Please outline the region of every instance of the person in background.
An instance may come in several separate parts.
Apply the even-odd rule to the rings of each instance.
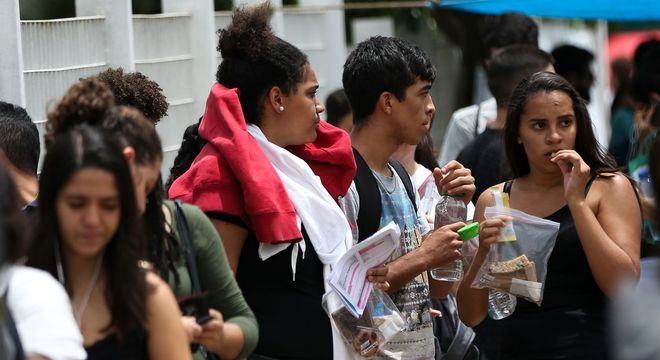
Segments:
[[[334,91],[327,97],[325,106],[326,110],[327,122],[346,131],[346,132],[350,134],[353,128],[352,111],[347,97],[343,89],[339,89]]]
[[[476,191],[472,201],[476,202],[479,195],[491,186],[495,185],[506,179],[509,174],[507,162],[505,158],[503,137],[509,99],[513,91],[522,80],[534,73],[540,71],[547,71],[554,72],[552,56],[536,47],[525,45],[513,45],[497,51],[492,58],[487,71],[489,88],[496,100],[497,106],[497,116],[493,121],[486,123],[486,129],[464,148],[456,160],[471,170],[475,180]]]
[[[147,244],[140,231],[138,215],[130,170],[121,148],[104,129],[83,124],[60,134],[49,143],[40,180],[38,217],[39,221],[28,256],[28,265],[48,272],[65,286],[70,297],[76,322],[82,333],[88,359],[124,358],[129,359],[191,359],[190,353],[175,298],[166,283],[155,274],[139,265],[139,260],[144,259]],[[103,115],[110,117],[122,117],[122,109],[115,109]],[[73,105],[61,102],[58,107]],[[89,109],[79,108],[83,114]]]
[[[148,260],[156,273],[166,280],[177,297],[182,299],[203,295],[194,293],[193,271],[198,274],[200,291],[207,293],[208,314],[197,313],[198,318],[210,314],[211,320],[205,324],[198,324],[194,316],[185,316],[181,318],[196,359],[201,359],[203,350],[198,350],[198,344],[203,344],[206,350],[227,358],[248,355],[257,344],[257,325],[255,317],[245,302],[229,267],[221,240],[207,217],[195,206],[183,205],[181,209],[187,223],[187,232],[192,248],[180,236],[184,228],[175,215],[177,211],[174,202],[163,200],[160,170],[163,155],[161,143],[153,123],[154,119],[147,120],[137,109],[114,105],[114,96],[107,85],[108,78],[115,90],[138,85],[129,81],[131,74],[125,74],[111,69],[103,73],[104,82],[94,77],[78,81],[65,95],[61,106],[56,107],[49,119],[47,136],[48,142],[78,123],[86,123],[104,128],[118,141],[128,162],[136,192],[136,198],[147,241]],[[148,96],[155,99],[142,103],[158,105],[159,93],[153,86],[148,86],[141,96]],[[163,114],[162,110],[142,106],[150,114]],[[103,115],[113,111],[120,111],[122,116],[110,117]],[[133,103],[138,102],[124,94],[122,101]],[[85,110],[85,104],[94,104],[94,108]],[[189,253],[193,255],[195,264],[187,258]]]
[[[555,60],[554,66],[556,73],[565,78],[575,89],[583,100],[588,104],[591,100],[591,96],[590,92],[595,80],[593,72],[591,68],[594,57],[593,53],[585,49],[571,45],[560,45],[552,50],[551,54]]]
[[[36,206],[35,200],[37,196],[38,185],[37,170],[40,154],[40,146],[38,130],[25,109],[15,105],[0,101],[0,148],[1,152],[0,159],[13,178],[20,194],[20,205],[26,213],[31,214]]]
[[[491,56],[499,49],[510,45],[519,44],[538,46],[538,26],[530,17],[517,13],[505,13],[498,15],[491,15],[484,17],[483,22],[478,26],[482,41],[483,68],[487,69],[489,65]],[[497,108],[495,99],[491,97],[478,104],[471,105],[455,111],[451,117],[443,141],[438,164],[447,164],[450,160],[455,160],[463,148],[480,133],[485,130],[487,122],[495,120],[497,113]]]
[[[506,155],[514,178],[496,187],[510,196],[510,207],[561,224],[547,267],[542,306],[518,298],[514,315],[495,322],[489,335],[497,342],[497,349],[487,354],[488,359],[606,359],[609,352],[606,336],[605,305],[624,278],[639,278],[639,245],[641,214],[635,188],[630,179],[617,170],[615,162],[596,141],[591,122],[584,101],[565,79],[554,73],[538,72],[518,84],[510,99],[504,137]],[[491,191],[487,190],[478,199],[475,220],[480,222],[479,249],[459,287],[458,306],[460,317],[469,326],[476,326],[487,317],[488,289],[474,289],[471,285],[485,261],[491,245],[496,242],[508,217],[484,218],[485,207],[495,205]]]
[[[5,265],[0,272],[2,283],[0,293],[8,311],[3,318],[5,324],[11,318],[15,326],[19,341],[16,345],[21,347],[27,360],[79,360],[86,359],[87,355],[83,348],[83,340],[71,310],[71,304],[64,288],[47,272],[21,265],[25,257],[31,232],[21,208],[23,200],[17,190],[10,172],[0,163],[0,202],[0,245],[5,256]]]

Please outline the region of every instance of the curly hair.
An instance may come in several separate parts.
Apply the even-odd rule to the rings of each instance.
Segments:
[[[110,68],[96,75],[99,79],[108,85],[113,94],[117,104],[131,106],[139,110],[146,117],[154,123],[158,123],[163,117],[167,115],[168,103],[159,85],[140,72],[125,73],[122,68],[114,69]]]

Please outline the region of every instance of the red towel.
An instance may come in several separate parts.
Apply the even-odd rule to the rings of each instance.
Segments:
[[[214,84],[207,100],[205,113],[199,129],[200,136],[209,141],[196,158],[190,169],[174,182],[169,191],[170,198],[194,204],[206,212],[220,212],[241,217],[248,227],[253,230],[259,242],[271,243],[294,242],[303,238],[296,222],[295,210],[276,172],[265,155],[248,132],[236,89],[228,89],[219,84]],[[292,147],[288,150],[307,162],[334,198],[345,195],[355,174],[356,168],[349,137],[344,131],[321,121],[317,130],[317,139],[314,143]]]

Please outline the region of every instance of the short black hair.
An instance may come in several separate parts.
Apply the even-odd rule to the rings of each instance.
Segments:
[[[520,13],[511,12],[507,12],[499,15],[489,15],[484,17],[479,27],[479,32],[482,43],[482,54],[485,59],[490,58],[490,53],[493,48],[500,48],[516,44],[524,44],[538,47],[538,25],[529,17]]]
[[[533,46],[527,45],[513,45],[504,48],[499,51],[491,58],[491,62],[487,71],[489,88],[496,100],[498,107],[502,108],[506,106],[512,93],[515,88],[523,79],[536,72],[542,71],[554,62],[551,55]]]
[[[0,101],[0,147],[12,164],[24,172],[36,175],[40,154],[40,145],[38,129],[31,119],[25,109],[19,106]]]
[[[636,58],[636,62],[634,72],[631,81],[631,92],[634,99],[643,104],[650,105],[652,101],[652,93],[660,94],[660,40],[653,42],[646,42],[643,50]]]
[[[351,106],[349,101],[344,90],[342,89],[338,89],[334,91],[327,97],[325,106],[326,110],[327,122],[333,125],[337,126],[344,117],[352,112]]]
[[[589,69],[591,63],[594,59],[594,55],[588,50],[571,45],[561,45],[554,49],[551,53],[555,60],[555,67],[556,73],[566,78],[568,74],[577,73],[581,73]]]
[[[374,36],[358,44],[345,61],[342,80],[345,91],[353,110],[353,122],[357,128],[365,122],[368,116],[372,114],[380,95],[384,92],[391,92],[400,100],[405,100],[406,89],[418,79],[434,82],[436,75],[436,70],[425,52],[415,45],[401,39],[389,37]]]

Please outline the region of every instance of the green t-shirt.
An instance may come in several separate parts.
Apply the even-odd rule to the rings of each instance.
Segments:
[[[245,357],[255,349],[258,339],[258,326],[256,318],[246,302],[230,268],[221,240],[214,226],[205,214],[195,206],[184,204],[182,208],[187,222],[196,258],[198,273],[202,291],[208,292],[208,302],[210,307],[222,313],[225,322],[236,324],[242,329],[244,336],[244,344],[239,358]],[[192,283],[187,264],[186,257],[182,254],[176,264],[176,269],[179,276],[179,284],[176,286],[173,274],[168,277],[168,282],[176,297],[188,296],[192,294]],[[176,205],[171,201],[164,201],[172,216],[172,228],[178,239],[180,230],[174,214]],[[202,359],[198,351],[193,358]]]

